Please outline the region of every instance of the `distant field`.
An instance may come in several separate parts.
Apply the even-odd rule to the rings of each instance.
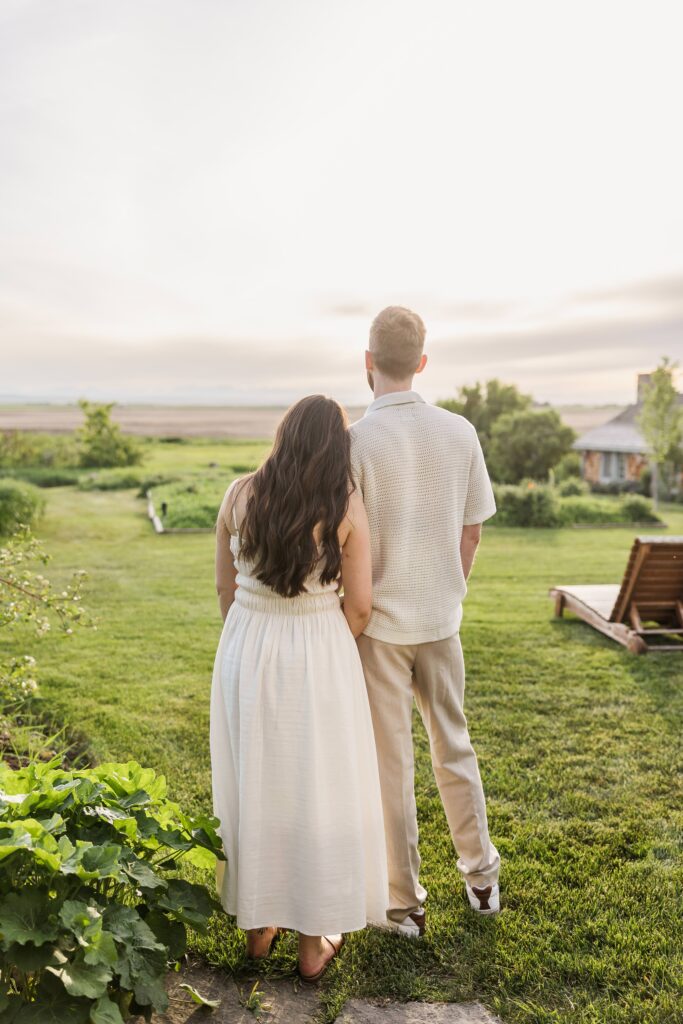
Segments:
[[[284,407],[232,407],[121,405],[114,408],[113,417],[125,433],[161,438],[166,436],[246,439],[259,438],[272,438],[276,427],[284,412]],[[0,405],[0,430],[15,429],[56,433],[70,432],[82,422],[82,413],[76,405]],[[565,422],[580,433],[605,422],[621,411],[619,406],[589,406],[573,405],[557,407]],[[347,410],[352,421],[360,417],[365,407],[349,406]]]
[[[285,411],[284,407],[212,407],[190,406],[132,406],[120,405],[113,410],[113,418],[125,433],[154,437],[166,437],[170,436],[244,439],[273,437],[277,424]],[[0,405],[0,430],[14,429],[55,433],[69,433],[83,422],[83,413],[74,405],[27,405]],[[365,407],[348,407],[351,420],[359,419]]]

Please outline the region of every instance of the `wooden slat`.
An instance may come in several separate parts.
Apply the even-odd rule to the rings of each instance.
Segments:
[[[639,570],[650,551],[650,544],[644,543],[637,539],[633,545],[619,595],[616,601],[610,620],[618,622],[623,621],[626,617]]]

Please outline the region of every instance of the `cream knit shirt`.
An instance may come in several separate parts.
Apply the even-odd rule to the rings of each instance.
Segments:
[[[361,491],[369,518],[373,567],[373,610],[365,633],[372,638],[395,644],[415,644],[443,639],[459,631],[466,588],[460,557],[461,527],[483,522],[497,511],[477,432],[465,418],[426,403],[415,391],[386,394],[371,403],[362,419],[350,426],[352,468],[356,484]]]

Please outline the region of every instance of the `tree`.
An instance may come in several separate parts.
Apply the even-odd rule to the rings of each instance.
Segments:
[[[547,479],[550,471],[569,451],[576,436],[574,431],[563,423],[558,413],[551,409],[536,411],[528,408],[502,414],[496,420],[492,428],[489,452],[489,468],[494,479],[502,483],[517,483],[526,478],[541,480]]]
[[[78,403],[85,415],[85,422],[78,432],[80,451],[80,464],[84,467],[113,467],[137,465],[141,462],[142,452],[136,443],[122,434],[120,427],[111,421],[111,411],[115,403],[99,404],[82,400]]]
[[[472,386],[459,387],[456,399],[440,400],[437,404],[441,407],[465,417],[476,429],[485,455],[488,455],[493,426],[502,415],[531,409],[532,397],[523,394],[513,385],[502,383],[494,378],[483,385],[478,382]]]
[[[660,481],[667,463],[679,464],[682,456],[681,449],[683,438],[683,413],[674,381],[674,376],[678,367],[678,363],[671,363],[667,357],[663,357],[659,366],[652,374],[645,391],[642,409],[638,418],[638,422],[644,437],[651,451],[652,477],[652,493],[654,508],[658,509]]]

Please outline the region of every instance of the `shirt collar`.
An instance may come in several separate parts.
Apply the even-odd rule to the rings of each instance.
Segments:
[[[417,392],[412,390],[388,393],[374,400],[368,407],[364,415],[367,415],[387,406],[399,405],[413,403],[424,403],[425,401]]]

